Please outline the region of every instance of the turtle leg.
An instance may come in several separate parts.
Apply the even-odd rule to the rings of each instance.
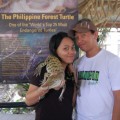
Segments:
[[[63,97],[63,94],[66,88],[66,85],[64,85],[61,93],[59,97],[59,101],[62,101]]]

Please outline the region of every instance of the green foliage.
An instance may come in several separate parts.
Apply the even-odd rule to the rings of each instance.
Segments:
[[[18,90],[18,94],[22,97],[25,97],[27,91],[29,87],[29,83],[26,83],[22,84],[17,84],[16,89]]]
[[[29,87],[29,83],[20,83],[22,84],[17,84],[17,87],[15,88],[19,89],[23,88],[26,92],[27,91]]]
[[[33,107],[19,107],[15,108],[3,108],[2,107],[1,112],[6,113],[16,114],[20,114],[29,113],[33,111]],[[17,92],[18,90],[18,95],[22,97],[18,99],[14,102],[19,102],[24,101],[25,96],[27,91],[29,87],[29,83],[23,83],[25,84],[20,83],[22,84],[17,84],[15,88],[16,90]]]
[[[2,108],[1,112],[2,111],[4,113],[18,114],[30,113],[31,112],[34,110],[32,107],[27,108],[21,107],[17,107],[19,108]]]
[[[108,32],[110,32],[110,28],[100,28],[99,31],[99,36],[98,40],[99,38],[98,43],[100,45],[104,43],[102,42],[104,42],[106,37],[107,37]]]

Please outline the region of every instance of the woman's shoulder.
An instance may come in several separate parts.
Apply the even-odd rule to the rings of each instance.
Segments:
[[[30,82],[30,83],[35,85],[38,86],[39,86],[43,79],[44,79],[44,75],[46,71],[46,66],[43,66],[40,71],[39,73],[39,69],[36,68],[39,66],[36,66],[35,71],[33,74],[32,78]],[[37,70],[36,71],[36,69],[37,69]]]
[[[45,72],[46,72],[46,65],[44,65],[44,62],[39,62],[41,63],[37,64],[34,70],[34,74],[35,76],[39,76]]]

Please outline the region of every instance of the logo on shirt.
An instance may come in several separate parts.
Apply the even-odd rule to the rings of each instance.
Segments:
[[[78,79],[81,80],[89,80],[89,84],[96,84],[98,81],[99,75],[99,71],[79,71],[78,74]]]

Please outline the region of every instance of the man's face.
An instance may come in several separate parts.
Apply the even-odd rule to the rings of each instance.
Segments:
[[[89,52],[93,47],[94,49],[94,45],[95,46],[97,42],[96,41],[97,38],[95,32],[94,34],[90,32],[82,33],[80,33],[76,32],[75,36],[76,42],[79,48],[84,51],[87,52]]]

